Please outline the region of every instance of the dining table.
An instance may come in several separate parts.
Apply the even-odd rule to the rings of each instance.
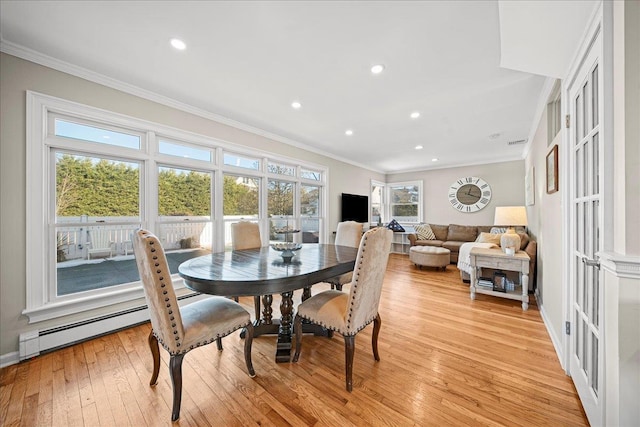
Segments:
[[[248,296],[262,296],[263,310],[260,318],[254,321],[254,337],[267,334],[278,334],[275,359],[279,363],[289,362],[291,357],[293,326],[293,292],[302,288],[302,301],[310,298],[312,285],[342,274],[353,271],[358,249],[352,247],[313,243],[304,245],[295,252],[293,258],[283,258],[280,252],[266,246],[260,248],[217,252],[187,260],[179,265],[178,271],[188,288],[200,293],[229,297]],[[303,332],[331,336],[331,332],[310,323],[303,323]],[[281,294],[280,319],[272,319],[272,294]]]

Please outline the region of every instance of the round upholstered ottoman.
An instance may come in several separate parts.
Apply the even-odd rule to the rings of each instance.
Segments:
[[[445,248],[432,246],[411,246],[409,256],[411,261],[420,268],[423,266],[442,268],[443,271],[446,270],[446,266],[450,263],[450,250]]]

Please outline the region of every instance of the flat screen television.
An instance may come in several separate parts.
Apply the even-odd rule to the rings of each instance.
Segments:
[[[368,196],[350,194],[342,193],[341,200],[341,221],[354,221],[362,223],[365,223],[369,221],[369,213]]]

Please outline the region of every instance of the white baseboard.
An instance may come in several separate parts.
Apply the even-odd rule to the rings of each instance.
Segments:
[[[19,341],[19,351],[0,356],[0,367],[8,366],[39,355],[43,352],[49,351],[64,347],[132,326],[149,321],[149,313],[147,305],[135,308],[57,327],[40,330],[33,330],[20,334]],[[181,306],[208,297],[207,295],[189,294],[178,299]]]
[[[564,360],[563,346],[561,338],[556,335],[552,327],[549,319],[544,308],[544,305],[540,304],[540,300],[536,297],[536,299],[538,302],[539,311],[544,324],[546,328],[555,350],[559,361],[562,368],[566,371],[565,367],[563,362]]]
[[[1,355],[0,356],[0,368],[2,368],[15,364],[19,362],[19,352],[14,352],[9,353]]]

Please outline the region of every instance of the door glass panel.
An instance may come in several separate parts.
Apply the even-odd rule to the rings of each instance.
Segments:
[[[576,207],[576,216],[575,220],[576,230],[576,248],[578,252],[584,252],[584,247],[583,245],[584,241],[584,237],[581,232],[582,228],[582,224],[584,221],[584,217],[583,204],[579,202]]]
[[[582,299],[581,305],[583,312],[587,312],[588,306],[588,294],[587,290],[590,267],[587,267],[586,263],[583,262],[581,267],[582,273],[582,281],[580,285],[582,289],[581,293]]]
[[[598,374],[599,356],[598,358],[599,341],[596,335],[592,333],[591,340],[592,338],[591,347],[591,366],[590,385],[594,393],[598,396]]]
[[[576,290],[575,303],[578,309],[581,309],[582,299],[582,284],[584,280],[583,274],[582,263],[582,257],[578,255],[575,258],[576,283]]]
[[[579,198],[583,196],[584,180],[583,182],[582,175],[583,177],[581,166],[582,168],[583,147],[579,145],[576,152],[575,167],[575,185],[576,197]]]
[[[592,87],[592,117],[593,129],[599,124],[599,119],[598,115],[599,113],[598,98],[599,100],[598,91],[598,67],[597,64],[592,73],[591,85]]]
[[[583,196],[588,196],[591,194],[592,182],[592,175],[591,173],[592,169],[589,162],[590,160],[590,156],[591,146],[590,139],[586,139],[584,146],[582,162],[583,160],[583,166],[582,166],[584,182],[583,186],[584,188],[583,192]]]
[[[575,100],[575,128],[576,135],[575,144],[579,144],[582,138],[582,127],[581,122],[582,124],[581,113],[581,97],[579,94]]]
[[[573,323],[576,325],[575,342],[575,355],[578,361],[578,364],[581,365],[582,361],[582,352],[581,354],[582,348],[582,322],[579,309],[576,312],[576,322]]]
[[[593,136],[593,165],[592,169],[593,183],[593,194],[599,194],[599,169],[600,171],[599,164],[599,134],[595,133]]]
[[[582,115],[581,113],[582,118],[581,123],[582,121],[582,127],[581,136],[582,138],[587,135],[588,129],[589,129],[588,124],[589,118],[588,109],[588,82],[583,85],[582,90]]]
[[[586,362],[586,359],[589,354],[587,350],[588,346],[588,338],[589,330],[587,322],[581,318],[582,330],[582,334],[581,341],[582,345],[581,354],[581,366],[585,374],[587,375],[588,366]]]

